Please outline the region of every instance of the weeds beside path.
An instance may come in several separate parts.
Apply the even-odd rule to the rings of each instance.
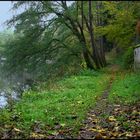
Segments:
[[[108,99],[109,94],[112,86],[112,84],[116,76],[116,75],[120,70],[119,66],[117,65],[113,65],[109,67],[108,68],[106,71],[107,71],[112,74],[111,75],[110,82],[108,86],[101,97],[97,99],[96,106],[92,109],[91,109],[87,115],[87,119],[84,122],[83,126],[80,130],[77,138],[80,139],[95,139],[93,138],[100,139],[106,139],[125,138],[140,138],[140,106],[138,103],[132,106],[130,105],[123,105],[119,103],[117,104],[111,104]]]

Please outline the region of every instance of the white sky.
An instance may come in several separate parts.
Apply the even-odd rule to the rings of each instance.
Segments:
[[[10,9],[12,6],[11,2],[9,1],[0,1],[0,31],[4,30],[5,28],[6,30],[6,26],[4,24],[5,21],[11,18],[13,14],[10,10]]]
[[[15,13],[10,10],[12,8],[12,4],[11,1],[0,1],[0,31],[4,31],[2,30],[6,29],[6,25],[4,25],[4,22],[9,19],[12,18],[12,17]],[[72,1],[70,1],[67,3],[68,5],[72,3]],[[18,11],[23,11],[23,9],[21,9]]]

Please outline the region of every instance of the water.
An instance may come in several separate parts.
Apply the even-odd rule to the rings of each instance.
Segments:
[[[6,106],[8,104],[7,99],[5,96],[0,96],[0,108],[2,108]]]
[[[8,106],[8,100],[9,96],[13,101],[16,101],[20,99],[22,93],[30,88],[29,85],[25,85],[21,87],[16,86],[18,87],[15,88],[14,86],[14,89],[11,89],[10,92],[5,90],[6,91],[1,91],[0,94],[0,108],[2,108],[6,107],[7,104]]]
[[[32,86],[34,79],[34,75],[32,73],[28,73],[27,70],[23,69],[25,70],[18,72],[13,73],[15,74],[11,74],[8,76],[4,76],[6,75],[1,72],[1,70],[2,62],[6,60],[5,58],[0,58],[0,108],[4,108],[7,104],[8,106],[8,102],[12,100],[11,99],[15,101],[19,100],[21,97],[23,92],[27,90]]]

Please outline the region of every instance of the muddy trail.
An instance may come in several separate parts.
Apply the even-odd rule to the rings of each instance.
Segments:
[[[119,67],[116,65],[114,65],[110,67],[109,66],[108,70],[111,74],[110,82],[108,86],[101,97],[97,100],[95,107],[88,112],[86,120],[83,123],[83,125],[79,132],[77,139],[115,139],[115,138],[119,139],[140,138],[140,105],[138,102],[135,106],[116,104],[110,104],[108,100],[108,98],[112,85],[113,82],[117,73],[118,71],[119,73]]]

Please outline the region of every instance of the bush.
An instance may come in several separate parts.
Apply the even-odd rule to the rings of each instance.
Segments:
[[[124,68],[128,69],[126,68],[132,68],[134,63],[134,54],[133,47],[131,47],[128,49],[127,50],[124,54],[123,59],[123,61],[124,65],[123,63],[124,67]]]

